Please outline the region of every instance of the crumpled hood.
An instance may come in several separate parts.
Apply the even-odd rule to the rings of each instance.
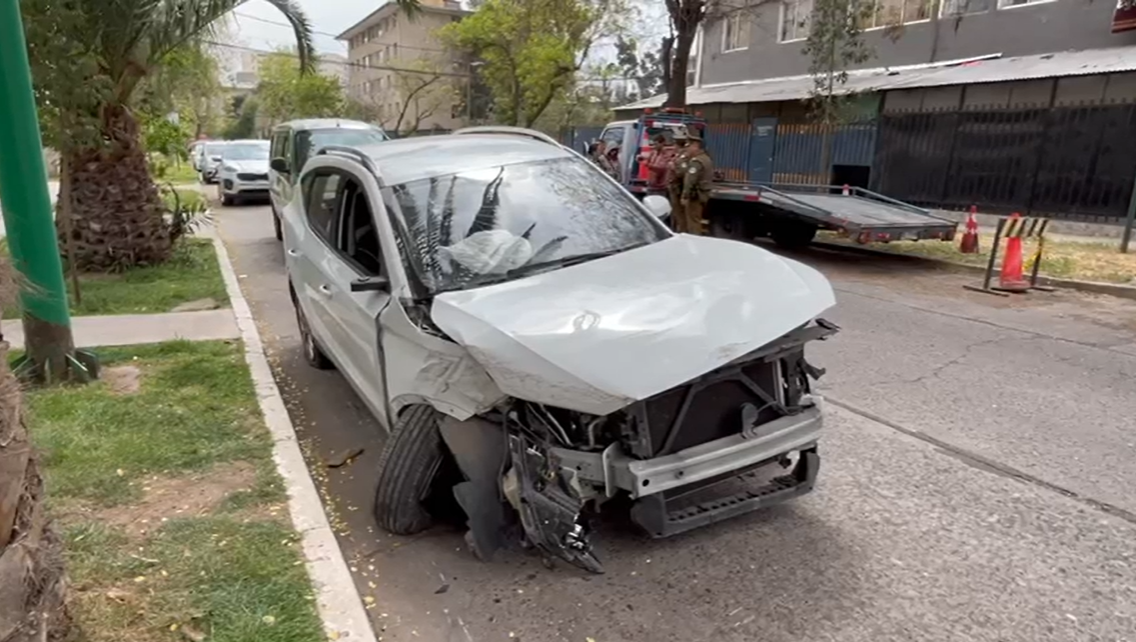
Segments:
[[[430,314],[438,327],[469,351],[507,395],[535,402],[601,415],[667,390],[717,368],[764,345],[812,319],[836,303],[828,279],[810,267],[749,244],[713,238],[682,235],[613,256],[496,285],[437,295]]]

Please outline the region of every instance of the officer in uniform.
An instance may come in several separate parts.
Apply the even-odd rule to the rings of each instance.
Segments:
[[[697,131],[692,131],[688,133],[688,144],[686,156],[685,169],[682,174],[682,189],[680,195],[680,206],[685,222],[681,224],[683,232],[698,235],[704,234],[704,208],[710,197],[714,170],[712,160],[703,147],[702,139]]]
[[[684,128],[675,131],[673,136],[675,151],[669,165],[667,177],[667,187],[668,195],[671,205],[671,224],[675,232],[681,233],[686,231],[684,227],[685,221],[681,199],[684,178],[687,168],[687,133]]]

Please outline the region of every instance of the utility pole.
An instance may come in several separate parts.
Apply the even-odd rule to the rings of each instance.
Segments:
[[[92,355],[75,352],[71,329],[68,301],[54,224],[26,44],[18,0],[0,0],[0,100],[0,200],[10,253],[15,267],[24,280],[20,298],[25,341],[25,355],[15,369],[19,375],[33,380],[48,382],[69,379],[85,381],[97,375],[97,364]]]

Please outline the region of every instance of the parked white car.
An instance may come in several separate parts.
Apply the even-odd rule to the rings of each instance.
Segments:
[[[269,140],[237,140],[230,142],[222,148],[218,176],[222,204],[229,205],[251,199],[267,200],[269,196]]]
[[[309,160],[283,213],[287,271],[307,361],[319,368],[338,367],[389,434],[381,458],[374,516],[387,531],[405,535],[426,529],[448,501],[468,525],[467,544],[482,559],[490,558],[518,517],[527,542],[592,572],[602,570],[590,544],[588,517],[617,494],[631,499],[631,519],[653,537],[665,537],[810,492],[817,476],[822,407],[809,382],[822,373],[804,358],[805,343],[832,335],[837,327],[816,317],[835,303],[830,283],[816,270],[745,242],[674,234],[658,220],[670,207],[657,195],[640,202],[581,156],[538,132],[509,128],[473,128],[450,135],[400,140],[354,149],[326,149]]]
[[[200,162],[197,164],[200,182],[204,184],[211,184],[216,182],[217,174],[220,164],[224,147],[229,143],[226,141],[206,141],[200,148]]]

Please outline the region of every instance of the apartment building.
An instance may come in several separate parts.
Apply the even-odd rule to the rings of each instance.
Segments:
[[[457,55],[445,49],[435,35],[437,30],[470,14],[455,0],[420,0],[420,11],[411,19],[393,2],[387,2],[336,37],[348,44],[348,94],[365,105],[374,109],[383,125],[389,129],[397,128],[404,132],[416,130],[455,129],[463,125],[462,100],[466,80],[460,74],[469,71]]]
[[[893,67],[972,58],[992,54],[1008,57],[1064,51],[1136,45],[1136,25],[1117,20],[1118,31],[1114,31],[1114,17],[1122,13],[1115,1],[1103,0],[878,0],[878,9],[865,29],[865,39],[875,55],[860,67]],[[810,29],[814,0],[761,1],[731,0],[734,6],[749,6],[727,12],[708,24],[703,41],[699,82],[705,85],[807,74],[810,59],[802,51]]]

